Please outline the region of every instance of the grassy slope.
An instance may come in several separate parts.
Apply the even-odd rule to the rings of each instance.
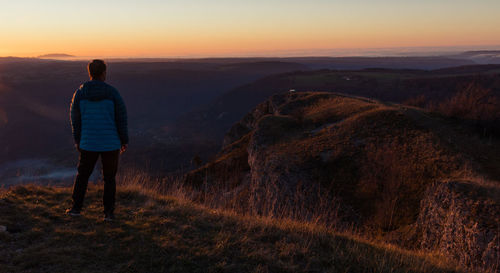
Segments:
[[[0,234],[0,272],[456,272],[448,268],[443,268],[445,262],[428,255],[402,251],[392,247],[370,243],[349,236],[336,234],[317,227],[291,222],[279,222],[266,219],[241,217],[218,211],[208,210],[191,203],[130,188],[118,189],[117,222],[104,224],[101,219],[101,204],[102,188],[90,186],[86,201],[87,207],[80,218],[71,218],[64,215],[64,211],[70,204],[70,188],[23,186],[0,192],[0,225],[6,226],[10,232]]]

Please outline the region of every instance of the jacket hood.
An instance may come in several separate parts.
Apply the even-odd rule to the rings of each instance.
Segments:
[[[98,101],[106,99],[109,99],[110,95],[109,91],[110,87],[109,85],[102,81],[92,80],[93,81],[88,81],[81,85],[80,89],[84,97],[85,97],[92,101]]]

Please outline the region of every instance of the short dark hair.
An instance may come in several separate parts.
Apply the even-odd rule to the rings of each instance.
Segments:
[[[104,61],[102,60],[96,59],[88,63],[87,67],[89,74],[92,78],[96,78],[101,76],[105,71],[106,73],[106,65]]]

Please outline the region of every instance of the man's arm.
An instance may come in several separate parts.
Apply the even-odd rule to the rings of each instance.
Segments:
[[[115,93],[114,91],[115,115],[115,120],[118,132],[119,137],[121,141],[122,146],[124,146],[128,145],[129,140],[128,131],[128,121],[126,107],[124,102],[117,90]]]
[[[81,135],[81,121],[80,102],[79,89],[74,93],[70,107],[70,118],[72,130],[72,134],[74,139],[75,145],[79,146]]]

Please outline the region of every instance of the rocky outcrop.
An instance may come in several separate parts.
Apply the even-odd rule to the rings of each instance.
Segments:
[[[204,166],[187,174],[184,181],[187,185],[198,185],[203,198],[212,197],[215,203],[247,213],[325,223],[339,227],[348,226],[372,232],[404,247],[436,250],[470,268],[495,268],[498,264],[499,198],[484,186],[463,182],[451,182],[435,183],[455,176],[471,160],[453,140],[462,132],[449,131],[442,119],[436,119],[420,110],[365,99],[330,93],[300,92],[275,95],[249,113],[226,134],[223,147],[215,159]],[[473,143],[466,135],[461,142]]]
[[[417,229],[421,234],[421,246],[426,249],[436,250],[458,261],[464,266],[471,268],[493,272],[500,272],[500,189],[493,187],[483,186],[467,181],[447,181],[430,187],[421,203],[421,211],[417,223]]]

